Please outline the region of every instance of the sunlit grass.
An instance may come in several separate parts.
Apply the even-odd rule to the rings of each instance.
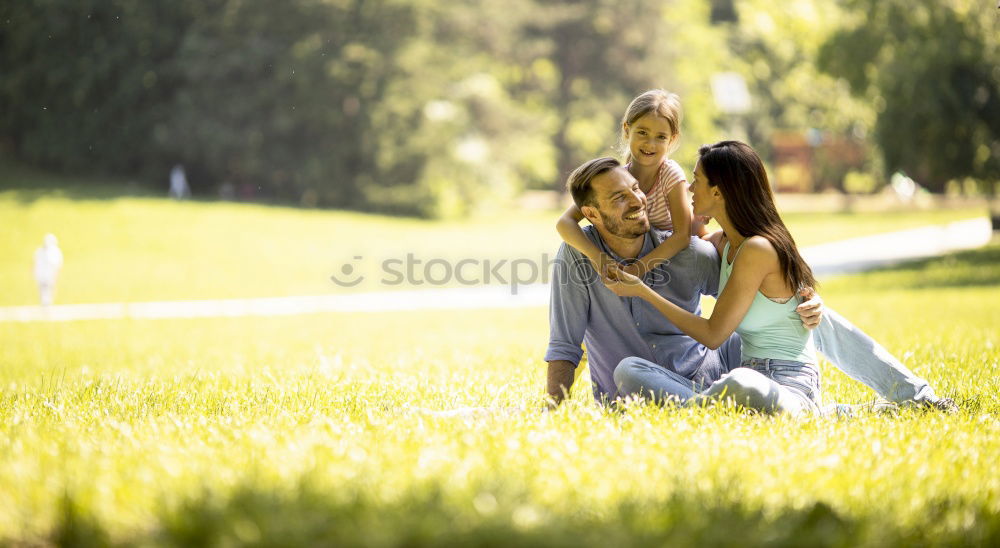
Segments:
[[[0,277],[4,282],[0,305],[37,304],[37,294],[30,270],[33,253],[46,233],[56,233],[66,257],[58,288],[57,303],[69,303],[267,297],[428,288],[431,280],[447,279],[447,285],[462,285],[441,266],[427,268],[427,261],[472,259],[479,262],[465,270],[464,277],[473,281],[497,283],[496,275],[486,272],[485,263],[527,258],[538,270],[522,269],[521,278],[541,282],[560,240],[554,229],[556,212],[512,212],[469,220],[436,222],[353,213],[233,203],[193,202],[180,203],[161,198],[135,197],[82,199],[51,191],[0,191],[0,215],[6,229],[0,233]],[[881,214],[790,214],[787,219],[800,245],[981,216],[978,210],[946,210],[942,211]],[[384,260],[406,261],[409,254],[416,260],[412,276],[397,283],[405,269],[400,262],[386,270]],[[348,282],[362,277],[362,283],[347,289],[330,281],[333,274]],[[506,266],[496,271],[503,281],[510,281],[511,269]]]
[[[545,309],[306,315],[291,317],[13,324],[0,325],[0,538],[33,542],[90,539],[171,544],[222,543],[436,545],[448,543],[578,545],[816,544],[833,546],[903,544],[995,544],[1000,537],[1000,477],[994,472],[1000,449],[998,245],[902,268],[832,280],[822,287],[826,301],[869,332],[963,408],[956,417],[905,410],[898,418],[864,415],[851,420],[766,418],[721,410],[673,410],[638,405],[618,414],[592,405],[586,372],[581,373],[569,404],[551,414],[537,411],[544,385]],[[873,393],[823,364],[827,400],[856,403],[872,400]],[[457,411],[486,406],[491,412],[436,416],[426,410]]]

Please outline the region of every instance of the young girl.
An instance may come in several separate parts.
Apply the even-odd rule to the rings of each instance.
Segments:
[[[692,223],[692,215],[684,172],[676,162],[668,158],[668,154],[674,150],[679,141],[682,113],[679,96],[656,88],[641,94],[630,103],[622,119],[622,137],[626,167],[639,184],[647,199],[647,216],[652,226],[662,230],[672,230],[673,234],[650,253],[626,270],[641,278],[654,267],[688,247]],[[591,260],[599,273],[604,276],[614,260],[600,250],[584,234],[578,223],[584,218],[578,207],[573,205],[557,221],[557,230],[564,241],[581,252]]]
[[[817,287],[810,268],[800,255],[790,234],[777,212],[763,163],[752,148],[738,141],[723,141],[700,149],[692,190],[695,215],[712,216],[724,229],[707,238],[716,245],[722,259],[718,300],[711,316],[706,319],[682,309],[654,292],[637,278],[614,267],[609,268],[607,286],[620,296],[640,296],[649,302],[679,329],[709,348],[718,348],[735,330],[742,339],[742,366],[734,369],[700,393],[693,392],[690,382],[678,380],[668,391],[682,401],[697,402],[712,398],[730,397],[742,405],[761,410],[797,413],[819,410],[819,375],[812,333],[804,328],[795,311],[798,302],[795,296],[802,287]]]

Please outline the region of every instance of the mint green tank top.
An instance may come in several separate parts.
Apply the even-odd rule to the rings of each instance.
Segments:
[[[742,358],[767,358],[788,360],[816,364],[816,354],[811,332],[805,328],[795,310],[799,303],[798,298],[794,296],[785,303],[779,303],[771,300],[758,290],[746,314],[736,329],[742,340]],[[728,240],[723,251],[720,271],[719,294],[721,295],[729,279],[733,265],[727,262],[730,247]],[[742,243],[733,259],[733,263],[742,248]]]

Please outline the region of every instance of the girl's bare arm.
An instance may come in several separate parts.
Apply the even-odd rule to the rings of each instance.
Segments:
[[[565,242],[582,253],[590,259],[598,272],[603,276],[608,265],[615,262],[607,254],[602,252],[584,233],[579,223],[585,218],[577,205],[571,205],[559,219],[556,226],[558,232]]]

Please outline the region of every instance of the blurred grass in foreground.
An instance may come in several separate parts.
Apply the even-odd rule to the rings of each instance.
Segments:
[[[767,418],[720,410],[679,410],[637,405],[620,414],[594,407],[584,370],[569,403],[552,414],[535,411],[544,384],[545,309],[312,315],[295,317],[7,324],[0,330],[0,541],[80,544],[112,542],[173,545],[270,544],[440,545],[445,544],[581,546],[632,545],[996,545],[1000,540],[1000,479],[995,470],[1000,449],[999,242],[986,248],[883,271],[831,280],[821,288],[828,303],[866,330],[963,408],[957,416],[905,411],[897,418],[865,415],[851,420]],[[873,393],[823,364],[826,401],[869,402]],[[418,409],[453,410],[466,406],[489,406],[494,413],[468,417],[435,417]]]
[[[509,215],[458,221],[435,222],[353,213],[221,202],[176,202],[161,198],[135,197],[103,198],[99,192],[89,199],[73,190],[63,192],[44,190],[0,190],[0,214],[6,229],[0,233],[0,277],[4,282],[0,305],[38,304],[37,290],[31,275],[31,257],[47,232],[58,235],[65,257],[55,302],[64,304],[98,302],[271,297],[401,289],[428,289],[427,279],[443,278],[443,267],[428,269],[428,260],[478,260],[465,274],[478,282],[495,280],[482,267],[485,261],[528,259],[538,266],[536,283],[548,269],[544,258],[553,258],[560,241],[554,229],[557,213],[510,211]],[[790,214],[785,217],[800,246],[869,234],[983,216],[984,211],[966,209],[917,212],[843,214]],[[391,286],[383,282],[396,280],[383,266],[385,259],[406,260],[408,253],[420,261],[411,280]],[[340,287],[330,279],[334,274],[349,282],[362,275],[365,280],[353,287]],[[445,285],[461,285],[453,275]],[[394,266],[393,272],[404,272],[403,266]]]

